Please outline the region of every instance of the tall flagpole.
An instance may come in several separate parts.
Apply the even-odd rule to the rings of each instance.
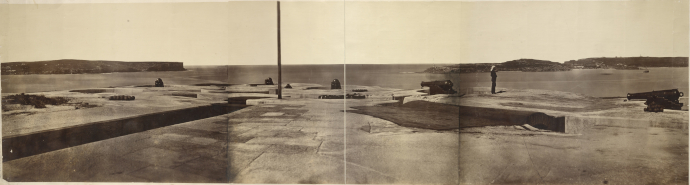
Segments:
[[[281,61],[281,43],[280,24],[280,1],[277,1],[277,28],[278,53],[277,55],[278,59],[278,99],[282,99],[282,86]]]

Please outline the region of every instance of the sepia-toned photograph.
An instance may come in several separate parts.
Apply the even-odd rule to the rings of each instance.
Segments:
[[[334,1],[231,1],[157,0],[113,1],[11,0],[0,2],[0,67],[2,118],[2,179],[7,182],[68,182],[294,184],[688,184],[688,107],[690,39],[689,0],[624,1]]]

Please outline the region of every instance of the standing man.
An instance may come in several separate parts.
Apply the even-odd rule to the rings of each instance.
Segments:
[[[492,86],[491,90],[492,94],[496,94],[495,91],[496,83],[497,73],[496,75],[496,70],[495,66],[492,66],[491,69],[492,85]]]

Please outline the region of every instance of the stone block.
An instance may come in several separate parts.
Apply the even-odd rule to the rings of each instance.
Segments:
[[[178,96],[185,97],[194,98],[198,98],[198,94],[197,93],[181,92],[174,92],[170,94],[173,96]]]
[[[153,167],[149,167],[127,174],[136,177],[146,179],[151,182],[160,182],[191,183],[208,183],[212,182],[219,183],[218,181],[210,178],[188,173],[183,172],[167,168]]]
[[[269,89],[268,93],[269,91],[269,94],[278,94],[279,93],[279,89]]]
[[[312,139],[307,137],[301,138],[286,138],[264,137],[257,137],[245,143],[249,144],[280,145],[295,145],[313,147],[318,147],[321,143],[321,141],[310,140]]]
[[[267,112],[269,113],[265,113],[260,116],[281,116],[285,113],[279,112]]]
[[[228,99],[228,95],[223,93],[199,93],[198,95],[197,93],[197,98],[200,99],[207,99],[217,101],[224,101]]]
[[[566,116],[565,119],[565,133],[570,134],[580,134],[583,132],[585,128],[590,127],[594,125],[596,125],[597,119],[571,116]]]
[[[162,149],[151,147],[128,154],[124,156],[124,158],[137,161],[148,163],[156,167],[175,167],[197,157],[198,156],[184,155],[178,152]]]
[[[184,141],[187,142],[203,145],[206,145],[214,143],[218,141],[218,140],[208,138],[198,137],[193,137]]]
[[[227,175],[227,171],[229,166],[228,160],[220,160],[206,157],[203,157],[190,161],[174,169],[176,170],[190,174],[198,175],[212,179],[216,182],[226,183],[230,180]]]

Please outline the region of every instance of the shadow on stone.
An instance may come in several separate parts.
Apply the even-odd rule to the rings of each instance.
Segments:
[[[211,105],[147,114],[139,116],[91,123],[77,126],[44,131],[3,138],[3,162],[57,150],[112,138],[153,129],[225,114],[247,107],[242,105],[213,104]]]

